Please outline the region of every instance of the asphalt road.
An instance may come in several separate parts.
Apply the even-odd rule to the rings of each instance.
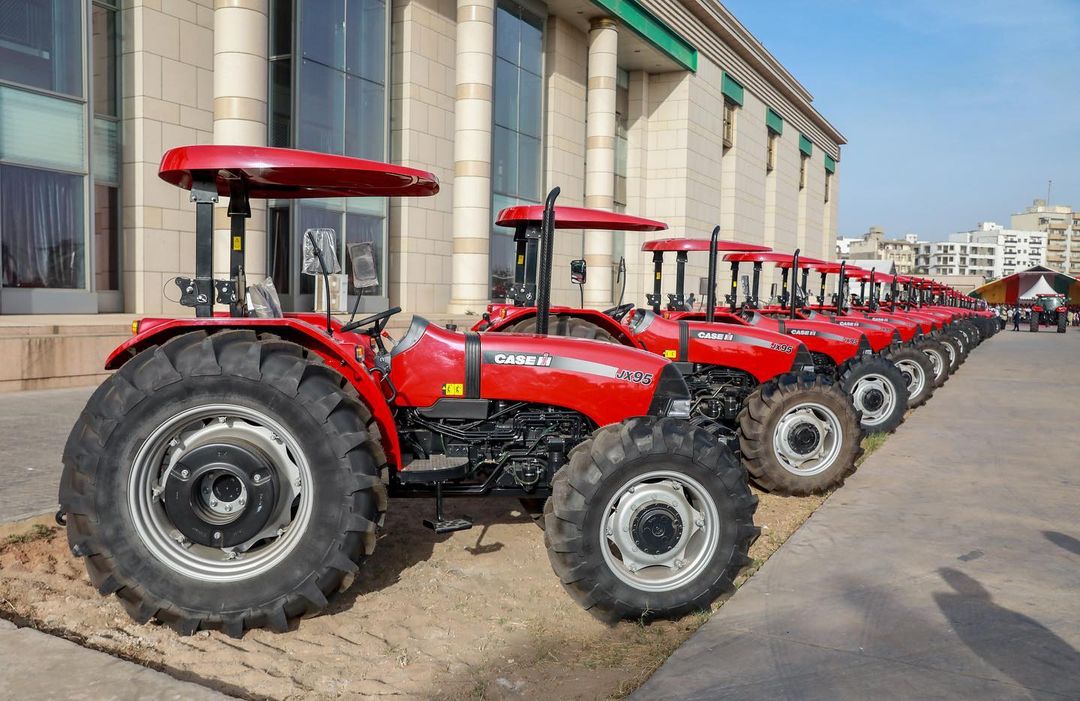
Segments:
[[[61,469],[61,454],[69,432],[94,388],[31,391],[0,394],[0,524],[55,510]]]
[[[1076,406],[1080,396],[1080,333],[1071,328],[1067,334],[1004,331],[975,350],[955,375],[893,435],[653,677],[631,697],[635,701],[699,699],[809,701],[945,699],[1046,700],[1080,699],[1080,452],[1077,448]]]

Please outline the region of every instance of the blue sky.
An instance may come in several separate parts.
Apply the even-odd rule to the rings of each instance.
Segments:
[[[1047,196],[1047,181],[1053,179],[1052,201],[1080,208],[1080,0],[1061,0],[721,0],[814,96],[814,106],[848,138],[841,157],[839,232],[844,235],[859,235],[872,225],[884,226],[888,234],[917,233],[933,241],[986,220],[1007,224],[1009,214]]]

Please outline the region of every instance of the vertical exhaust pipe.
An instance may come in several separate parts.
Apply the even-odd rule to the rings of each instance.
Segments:
[[[791,274],[793,283],[791,292],[789,318],[794,320],[796,316],[796,309],[798,292],[798,288],[796,275],[797,273],[800,253],[801,249],[796,248],[794,252],[792,260]]]
[[[706,321],[712,323],[715,318],[716,294],[717,270],[717,251],[716,249],[721,226],[717,225],[713,229],[710,240],[709,260],[708,269],[708,291],[706,305]]]
[[[545,201],[541,232],[540,277],[538,282],[537,301],[537,318],[536,329],[538,334],[547,336],[549,324],[551,282],[553,262],[553,242],[555,223],[555,202],[561,191],[560,187],[555,187],[548,194]]]

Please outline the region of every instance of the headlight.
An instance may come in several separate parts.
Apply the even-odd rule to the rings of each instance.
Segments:
[[[689,418],[691,410],[691,399],[674,399],[669,402],[666,416],[673,418]]]

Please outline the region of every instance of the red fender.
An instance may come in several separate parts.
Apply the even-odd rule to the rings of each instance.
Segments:
[[[554,306],[549,309],[553,325],[556,317],[567,316],[582,319],[593,323],[611,335],[622,344],[634,347],[640,347],[627,332],[626,328],[614,319],[598,310],[560,306]],[[536,317],[536,307],[520,307],[508,304],[490,304],[485,318],[477,322],[470,330],[482,332],[495,332],[502,331],[523,320]]]
[[[124,342],[109,355],[104,368],[112,370],[119,368],[138,352],[155,345],[159,345],[171,338],[190,331],[203,330],[209,332],[237,329],[249,329],[258,332],[271,332],[286,340],[304,347],[320,356],[326,364],[341,373],[356,390],[371,412],[380,432],[380,440],[389,464],[395,468],[400,467],[400,444],[394,419],[381,386],[358,358],[358,353],[362,358],[367,346],[359,336],[349,333],[328,337],[323,329],[312,325],[326,318],[313,314],[301,314],[272,319],[227,317],[199,318],[145,318],[138,322],[136,335]],[[334,328],[340,328],[340,323],[335,321]]]

